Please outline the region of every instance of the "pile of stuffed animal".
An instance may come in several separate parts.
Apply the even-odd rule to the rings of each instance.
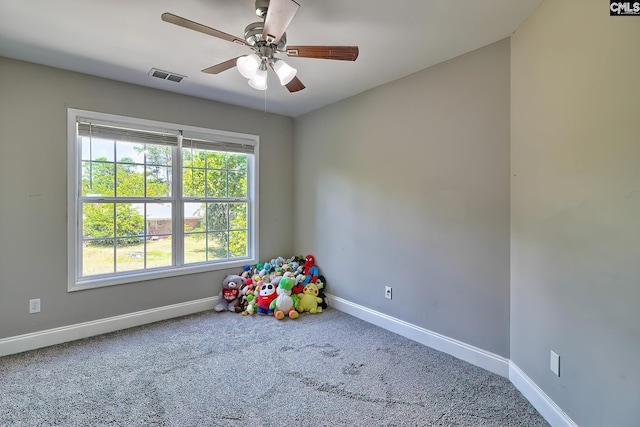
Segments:
[[[214,309],[219,312],[230,311],[247,315],[257,314],[262,315],[273,315],[276,319],[281,320],[287,317],[295,319],[302,313],[307,312],[313,314],[320,313],[327,305],[324,289],[326,282],[325,278],[320,275],[313,254],[305,257],[295,256],[288,259],[279,257],[265,263],[260,263],[254,266],[246,265],[241,273],[237,275],[226,275],[220,294],[220,303],[216,305]]]

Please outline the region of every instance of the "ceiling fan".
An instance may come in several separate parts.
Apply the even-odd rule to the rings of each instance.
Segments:
[[[287,46],[287,39],[286,30],[300,6],[295,0],[255,0],[256,14],[264,20],[252,23],[245,28],[244,39],[223,32],[170,13],[162,13],[162,20],[179,26],[213,36],[230,42],[244,45],[252,49],[255,53],[234,58],[202,70],[203,73],[216,74],[237,66],[239,71],[244,77],[249,79],[249,86],[259,90],[267,90],[267,70],[269,66],[276,72],[281,84],[293,93],[305,88],[304,84],[296,77],[297,71],[282,60],[276,57],[276,53],[285,53],[289,57],[313,58],[352,61],[357,59],[359,52],[358,46]]]

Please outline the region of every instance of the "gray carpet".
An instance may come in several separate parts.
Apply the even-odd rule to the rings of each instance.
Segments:
[[[104,426],[108,425],[131,426],[155,425],[174,426],[549,426],[508,380],[330,308],[321,314],[306,314],[295,320],[224,313],[206,312],[11,356],[0,358],[0,426]]]

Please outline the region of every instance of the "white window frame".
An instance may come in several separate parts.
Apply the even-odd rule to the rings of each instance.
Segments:
[[[95,288],[218,270],[240,267],[257,263],[259,242],[259,179],[259,136],[143,119],[77,109],[67,108],[67,139],[68,211],[67,238],[68,260],[68,292]],[[248,256],[236,259],[184,265],[182,261],[182,184],[182,136],[179,136],[177,149],[174,153],[173,176],[179,178],[173,180],[172,198],[174,203],[173,228],[173,251],[176,264],[169,267],[118,273],[96,277],[82,278],[80,269],[82,252],[82,239],[80,203],[82,159],[80,142],[77,136],[76,124],[79,119],[88,119],[100,122],[115,123],[139,129],[173,132],[180,135],[200,136],[204,139],[232,144],[253,145],[253,155],[248,156],[247,196],[249,201],[248,210],[248,229],[249,236],[247,250]]]

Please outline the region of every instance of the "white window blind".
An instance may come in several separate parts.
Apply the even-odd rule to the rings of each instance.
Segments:
[[[178,145],[178,133],[159,132],[155,131],[135,129],[114,125],[91,122],[79,120],[78,125],[78,135],[80,136],[105,139],[118,140],[140,143],[148,143],[168,145]]]

